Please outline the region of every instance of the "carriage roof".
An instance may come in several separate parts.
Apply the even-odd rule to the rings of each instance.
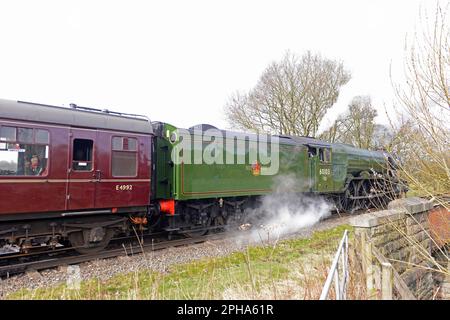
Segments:
[[[144,116],[126,114],[105,110],[79,107],[72,104],[70,108],[27,102],[0,99],[0,117],[13,120],[21,120],[78,127],[115,130],[139,133],[151,134],[153,132],[150,120]]]

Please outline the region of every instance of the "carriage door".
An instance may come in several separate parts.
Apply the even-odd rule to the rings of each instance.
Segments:
[[[69,177],[67,198],[69,210],[87,209],[95,207],[96,186],[98,171],[96,167],[97,166],[95,147],[97,132],[93,130],[80,130],[72,129],[70,135],[71,144],[69,154],[69,160],[68,177]]]
[[[318,190],[317,185],[317,165],[318,159],[317,152],[317,148],[313,146],[308,146],[308,157],[310,166],[309,171],[309,178],[310,176],[309,183],[309,192],[313,192]]]

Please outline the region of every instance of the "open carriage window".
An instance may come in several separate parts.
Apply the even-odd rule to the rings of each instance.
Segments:
[[[0,176],[46,176],[48,172],[49,150],[49,132],[45,130],[29,128],[20,128],[8,126],[0,126]]]
[[[93,140],[83,139],[74,139],[73,144],[73,155],[72,168],[77,171],[92,171],[92,162],[93,144]]]

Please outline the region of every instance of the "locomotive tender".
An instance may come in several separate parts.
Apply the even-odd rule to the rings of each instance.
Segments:
[[[178,128],[166,123],[152,122],[146,117],[75,106],[65,108],[19,101],[0,100],[0,254],[19,251],[24,252],[37,247],[73,246],[81,253],[97,251],[105,247],[116,234],[131,234],[135,226],[144,233],[159,230],[183,233],[193,236],[205,233],[209,230],[242,223],[246,218],[246,209],[257,207],[260,197],[270,193],[274,187],[274,177],[293,176],[300,182],[298,188],[291,192],[323,195],[334,201],[338,210],[352,210],[386,202],[389,197],[397,197],[402,190],[395,174],[394,162],[387,153],[359,149],[346,144],[333,144],[307,137],[273,136],[277,148],[271,148],[271,155],[276,157],[278,165],[276,174],[261,174],[266,166],[254,142],[256,135],[225,131],[202,125],[184,131],[192,141],[192,153],[203,153],[211,146],[205,141],[212,141],[221,157],[233,159],[233,163],[223,162],[214,163],[178,161],[186,150],[181,150],[183,139]],[[220,143],[209,136],[211,129],[225,137]],[[232,151],[225,147],[232,140]]]

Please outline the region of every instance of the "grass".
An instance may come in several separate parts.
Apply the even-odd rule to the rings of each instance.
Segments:
[[[265,299],[318,298],[321,289],[325,280],[332,256],[345,229],[351,230],[350,226],[345,225],[324,231],[317,231],[308,239],[295,239],[281,241],[275,244],[249,247],[244,252],[237,252],[221,258],[209,258],[178,265],[172,265],[166,274],[146,270],[125,274],[120,274],[104,281],[93,279],[82,282],[79,290],[69,289],[65,283],[55,287],[32,290],[24,289],[8,295],[6,299]]]

